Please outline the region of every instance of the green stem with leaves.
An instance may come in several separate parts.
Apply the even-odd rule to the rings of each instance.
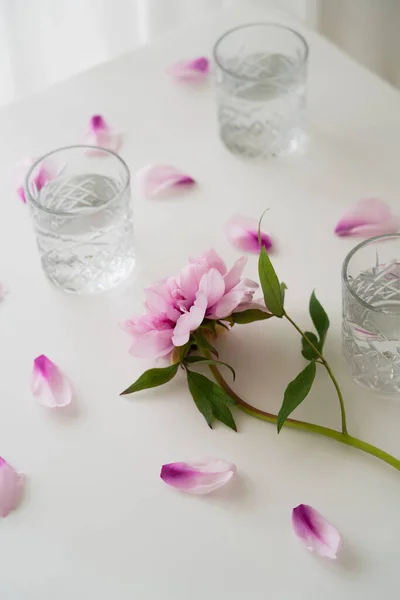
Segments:
[[[306,422],[288,418],[285,422],[284,426],[289,428],[306,431],[333,439],[343,444],[356,448],[381,460],[400,471],[400,460],[379,448],[346,433],[322,426]],[[220,386],[235,402],[237,406],[244,412],[258,419],[271,423],[276,424],[278,417],[271,413],[263,411],[249,404],[245,401],[231,388],[222,375],[217,366],[211,364],[209,368],[215,379]]]
[[[291,318],[285,311],[284,316],[307,342],[314,351],[327,371],[335,387],[338,397],[340,405],[341,417],[342,429],[342,433],[346,435],[348,434],[347,425],[346,414],[343,396],[338,383],[328,363],[321,352],[318,349],[310,340],[306,335]]]

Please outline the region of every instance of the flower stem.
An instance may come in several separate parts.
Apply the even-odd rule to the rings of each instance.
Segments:
[[[348,435],[347,422],[346,418],[346,414],[343,397],[338,383],[328,363],[322,354],[318,349],[309,339],[306,335],[290,317],[285,311],[284,316],[293,326],[307,342],[320,359],[320,361],[326,369],[335,387],[338,396],[340,407],[341,414],[342,432],[344,435]]]
[[[346,432],[342,432],[329,428],[310,423],[292,419],[286,419],[284,426],[287,427],[310,432],[330,438],[349,446],[356,448],[381,460],[400,471],[400,460],[377,447],[352,436]],[[210,365],[209,368],[214,377],[217,382],[236,403],[239,408],[246,413],[254,417],[270,423],[277,424],[277,415],[263,411],[249,404],[245,401],[231,388],[215,365]]]

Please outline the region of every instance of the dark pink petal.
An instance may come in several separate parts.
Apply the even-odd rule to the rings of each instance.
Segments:
[[[88,145],[100,147],[113,152],[117,152],[121,146],[122,140],[122,135],[114,131],[105,120],[102,115],[93,115],[90,120],[87,133],[85,139],[85,143]],[[95,149],[87,150],[87,154],[94,156],[99,156],[103,157],[107,156],[105,153]]]
[[[230,462],[218,459],[207,459],[189,462],[180,462],[163,465],[160,476],[165,483],[182,491],[193,494],[207,494],[226,484],[233,476],[236,472],[236,466]]]
[[[292,518],[292,525],[295,533],[309,551],[314,552],[320,556],[332,559],[336,559],[341,543],[341,537],[338,529],[331,524],[317,511],[308,505],[301,504],[293,509]]]
[[[238,215],[236,215],[229,219],[225,226],[225,231],[229,240],[234,247],[241,251],[257,254],[259,253],[258,230],[258,221],[254,219]],[[261,243],[268,251],[272,246],[272,241],[270,236],[261,230]]]
[[[10,465],[2,458],[0,456],[0,517],[6,517],[10,512],[16,508],[19,502],[22,490],[23,482],[23,477]]]
[[[31,386],[32,392],[40,404],[50,408],[54,408],[67,406],[71,402],[73,394],[71,385],[68,379],[54,363],[44,355],[40,355],[34,361]]]
[[[35,189],[34,192],[39,192],[46,184],[50,180],[56,175],[55,170],[50,161],[42,161],[35,171],[32,178],[32,185]],[[26,203],[25,192],[23,182],[31,166],[36,162],[36,158],[27,158],[17,164],[19,174],[18,176],[21,183],[17,189],[17,193],[22,202]]]
[[[335,228],[335,233],[339,236],[346,236],[351,235],[363,237],[368,237],[388,233],[396,233],[400,227],[400,218],[392,213],[390,208],[384,201],[377,199],[365,199],[357,202],[353,208],[344,215]]]
[[[168,68],[167,73],[178,80],[191,81],[196,82],[202,81],[207,78],[210,66],[209,61],[205,56],[187,61],[179,61]]]
[[[176,189],[184,187],[191,187],[196,183],[193,178],[172,166],[161,164],[155,164],[153,165],[149,165],[141,169],[137,174],[137,180],[145,195],[149,198],[154,198]]]

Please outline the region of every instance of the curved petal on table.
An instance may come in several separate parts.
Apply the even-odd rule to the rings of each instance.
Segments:
[[[71,403],[73,394],[71,385],[69,380],[58,367],[57,365],[44,355],[40,355],[34,361],[31,386],[32,392],[38,402],[44,406],[51,408],[58,408],[67,406]]]
[[[205,57],[200,57],[190,60],[181,60],[167,68],[167,73],[177,80],[193,81],[202,81],[207,78],[210,68],[210,61]]]
[[[259,224],[256,219],[251,218],[240,215],[235,215],[228,220],[225,226],[225,231],[228,239],[234,247],[241,251],[258,254],[260,250],[258,238],[258,228]],[[270,235],[265,232],[261,231],[261,244],[269,251],[272,247],[272,240]]]
[[[308,505],[301,504],[293,509],[292,518],[292,524],[295,534],[306,547],[309,551],[314,552],[320,556],[332,559],[336,559],[341,543],[341,537],[337,528],[331,524],[316,510]]]
[[[6,517],[10,512],[16,508],[19,502],[22,490],[23,482],[23,477],[10,465],[2,458],[0,456],[0,517]]]
[[[219,459],[204,459],[190,462],[179,462],[163,465],[160,475],[161,479],[169,485],[183,492],[200,495],[209,493],[228,483],[237,470],[233,463]]]
[[[176,189],[191,187],[197,182],[189,175],[172,166],[163,164],[154,164],[145,166],[136,173],[137,180],[145,196],[149,198],[154,198]]]
[[[50,180],[56,175],[54,168],[49,160],[42,160],[38,168],[37,168],[32,180],[37,192],[39,192],[46,184]],[[37,158],[27,158],[17,163],[18,175],[18,179],[21,183],[17,188],[17,193],[22,202],[26,203],[24,184],[25,177],[32,166],[37,160]]]
[[[369,237],[389,233],[396,233],[400,227],[400,218],[393,214],[388,204],[381,200],[372,198],[373,199],[364,199],[357,202],[354,207],[345,214],[336,226],[335,233],[339,236],[347,236],[351,235],[363,237]]]
[[[102,115],[97,114],[92,116],[89,123],[88,131],[84,142],[88,145],[100,147],[113,152],[117,152],[122,144],[122,135],[114,131],[105,120]],[[93,156],[99,156],[106,157],[106,154],[96,149],[89,149],[86,154]]]

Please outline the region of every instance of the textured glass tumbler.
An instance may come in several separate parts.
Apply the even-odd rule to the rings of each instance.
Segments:
[[[227,32],[216,43],[214,49],[215,73],[218,118],[220,137],[228,149],[235,153],[251,157],[267,157],[288,154],[301,148],[305,137],[303,127],[305,107],[308,46],[303,37],[293,30],[276,24],[263,23],[245,25]]]
[[[343,311],[342,332],[343,352],[353,378],[360,385],[385,395],[400,395],[400,234],[390,234],[369,239],[356,246],[345,259],[342,271],[343,293]]]
[[[44,272],[53,283],[67,292],[90,293],[108,290],[123,281],[131,273],[134,263],[133,224],[130,191],[130,173],[124,161],[114,153],[103,149],[86,146],[72,146],[51,152],[36,162],[30,170],[25,180],[25,196],[30,207],[37,238],[37,243]]]

